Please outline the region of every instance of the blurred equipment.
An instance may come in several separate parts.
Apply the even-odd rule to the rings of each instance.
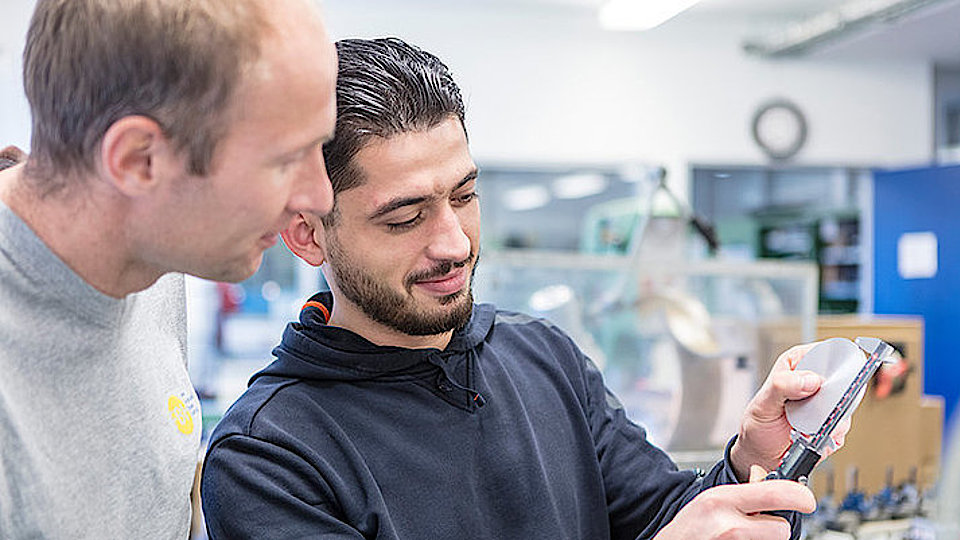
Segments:
[[[938,524],[938,533],[937,540],[960,540],[960,423],[954,423],[950,431],[951,435],[945,449],[944,473],[940,480],[936,512]]]
[[[634,258],[641,258],[653,254],[662,255],[667,254],[674,255],[677,244],[663,245],[650,235],[648,229],[656,226],[655,221],[679,222],[683,226],[690,225],[705,243],[709,254],[715,255],[719,247],[719,239],[713,226],[695,212],[688,202],[675,194],[667,184],[667,169],[657,166],[646,178],[649,187],[645,190],[638,190],[639,196],[634,198],[608,202],[592,207],[585,218],[584,233],[584,249],[591,253],[616,253],[627,254]],[[686,254],[678,253],[681,258]]]
[[[583,310],[580,302],[572,288],[567,285],[556,284],[547,286],[534,292],[530,297],[528,304],[531,314],[545,318],[552,321],[560,327],[577,343],[580,348],[594,363],[599,369],[603,370],[606,364],[606,357],[604,352],[596,343],[592,336],[587,330],[583,318]]]
[[[555,252],[507,251],[486,252],[477,273],[474,292],[478,301],[490,301],[505,309],[530,312],[547,318],[570,335],[594,359],[605,359],[604,379],[623,404],[628,417],[645,426],[650,440],[673,453],[698,457],[678,460],[686,467],[716,460],[725,442],[737,431],[742,411],[766,372],[758,373],[761,355],[776,355],[783,351],[768,348],[782,339],[792,345],[812,338],[816,301],[816,272],[812,264],[704,261],[692,262],[686,249],[691,224],[711,251],[716,249],[716,237],[711,228],[694,215],[689,205],[667,188],[665,169],[659,168],[638,177],[635,197],[595,205],[586,218],[582,245],[587,254],[573,255]]]
[[[671,336],[688,351],[699,356],[711,356],[720,353],[720,347],[712,325],[711,318],[704,304],[688,294],[678,290],[666,290],[659,293],[644,297],[638,304],[636,309],[641,319],[649,317],[662,317]]]
[[[234,283],[217,282],[215,285],[217,294],[218,304],[215,312],[214,331],[214,344],[216,351],[220,354],[226,354],[227,349],[225,341],[225,326],[227,321],[230,316],[240,311],[245,296],[243,288],[239,285]]]
[[[844,497],[839,506],[837,517],[835,522],[831,523],[828,527],[835,530],[851,532],[857,529],[863,520],[865,515],[869,514],[872,508],[870,501],[866,495],[860,488],[858,480],[859,476],[857,467],[851,466],[848,470],[848,483],[849,488],[847,493]]]
[[[878,372],[873,389],[874,395],[876,399],[884,399],[888,397],[899,393],[905,390],[906,386],[907,378],[913,370],[912,366],[909,363],[899,352],[894,351],[892,355],[892,361],[882,366]]]
[[[858,470],[858,490],[871,495],[880,492],[889,485],[910,484],[921,494],[932,488],[939,477],[943,424],[943,398],[922,395],[923,355],[923,321],[913,317],[893,317],[823,316],[818,319],[818,339],[837,337],[853,338],[858,335],[876,335],[894,348],[916,368],[904,381],[903,391],[890,393],[881,399],[875,390],[868,391],[864,397],[843,448],[828,458],[834,470],[841,471],[854,467]],[[812,488],[817,496],[823,495],[826,482],[819,468],[813,472]],[[882,375],[876,375],[872,384],[876,386]]]
[[[767,262],[763,263],[706,261],[695,263],[651,257],[634,266],[628,257],[580,255],[552,252],[502,251],[484,254],[484,264],[478,267],[474,293],[478,301],[491,301],[503,309],[526,312],[545,317],[565,331],[595,360],[605,359],[604,376],[608,386],[621,401],[629,417],[646,427],[650,439],[683,461],[685,466],[698,466],[719,457],[723,445],[737,430],[743,409],[756,390],[757,381],[766,376],[766,356],[776,357],[785,347],[774,350],[782,341],[791,344],[811,340],[816,307],[816,271],[810,263]],[[611,291],[611,283],[622,288],[622,293],[611,301],[597,302]]]

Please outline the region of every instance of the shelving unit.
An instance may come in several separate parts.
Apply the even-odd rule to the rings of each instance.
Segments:
[[[865,269],[868,248],[863,245],[861,234],[866,208],[864,183],[871,179],[871,172],[865,169],[836,167],[768,167],[698,166],[693,168],[693,198],[695,211],[715,224],[721,243],[721,251],[734,256],[817,262],[820,274],[819,289],[819,312],[824,313],[851,313],[859,310],[863,301],[863,279],[869,274]]]

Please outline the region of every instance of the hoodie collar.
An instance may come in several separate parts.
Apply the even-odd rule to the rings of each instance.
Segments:
[[[328,291],[315,294],[303,305],[298,322],[290,323],[285,330],[281,344],[272,351],[278,360],[253,377],[275,375],[298,378],[337,380],[351,380],[375,378],[408,377],[429,369],[441,360],[452,367],[462,361],[468,353],[479,347],[492,328],[495,315],[495,308],[489,304],[474,304],[470,319],[464,327],[455,330],[446,348],[441,350],[435,348],[419,349],[377,345],[350,330],[326,324],[333,307],[333,295]]]
[[[375,345],[358,334],[346,329],[327,325],[333,306],[333,296],[328,290],[314,294],[301,309],[299,321],[304,332],[321,339],[327,340],[345,350],[353,350],[357,352],[375,352],[381,354],[389,354],[397,352],[440,351],[436,349],[409,349],[401,347]],[[448,346],[441,353],[463,352],[474,348],[481,343],[492,327],[495,311],[491,305],[474,304],[470,318],[465,326],[454,331]]]

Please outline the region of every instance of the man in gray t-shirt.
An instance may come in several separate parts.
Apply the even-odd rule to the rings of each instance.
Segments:
[[[24,49],[24,87],[31,108],[33,131],[29,158],[9,151],[0,174],[0,538],[185,538],[190,522],[190,496],[199,445],[201,411],[185,369],[183,272],[224,282],[249,278],[280,231],[300,212],[326,214],[333,201],[319,145],[334,135],[336,55],[310,0],[37,0]]]

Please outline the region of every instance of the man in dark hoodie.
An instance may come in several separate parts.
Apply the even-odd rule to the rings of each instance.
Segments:
[[[478,255],[480,220],[476,190],[477,168],[469,153],[460,92],[447,69],[436,57],[396,39],[339,41],[336,138],[323,149],[335,196],[334,209],[326,218],[302,213],[282,235],[289,248],[311,265],[321,265],[332,291],[315,295],[286,330],[274,363],[253,377],[250,388],[227,413],[211,438],[203,476],[203,506],[211,538],[446,539],[620,539],[787,538],[800,532],[796,511],[812,512],[816,502],[807,487],[788,481],[748,482],[752,465],[772,470],[790,441],[782,405],[816,393],[822,380],[816,374],[792,371],[805,349],[796,348],[783,354],[744,415],[740,432],[728,445],[723,459],[708,472],[680,471],[665,453],[647,442],[644,430],[627,419],[594,365],[565,334],[546,321],[472,302],[471,282]],[[764,512],[786,510],[787,520]]]

